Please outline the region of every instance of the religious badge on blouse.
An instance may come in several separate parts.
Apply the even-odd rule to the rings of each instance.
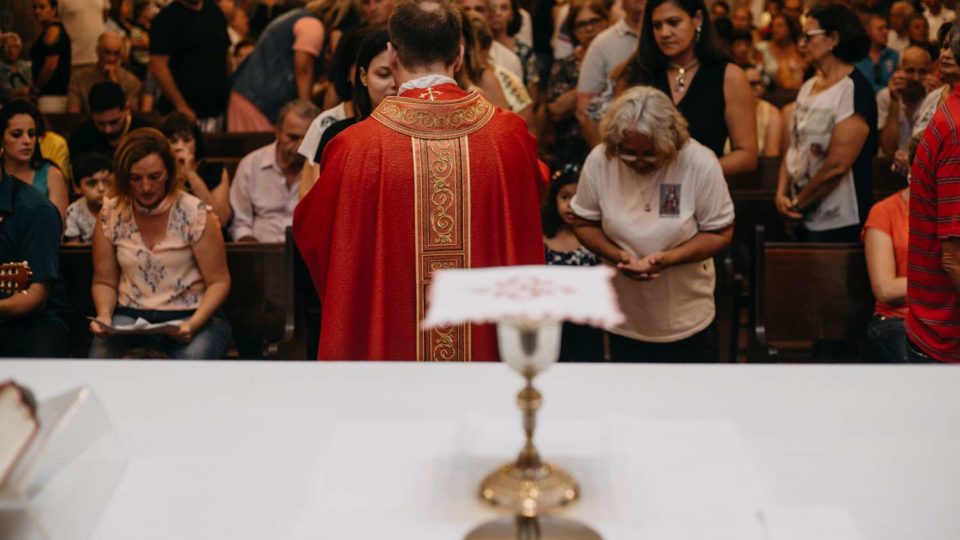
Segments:
[[[660,198],[659,215],[662,217],[675,217],[680,215],[680,194],[681,184],[662,184],[660,187]]]

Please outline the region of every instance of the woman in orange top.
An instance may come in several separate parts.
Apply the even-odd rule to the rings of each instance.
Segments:
[[[867,266],[872,290],[876,300],[874,315],[867,327],[866,343],[868,360],[881,363],[906,363],[906,346],[904,324],[908,309],[906,305],[907,283],[907,265],[910,193],[908,187],[878,202],[871,208],[861,236],[864,241]],[[911,158],[915,153],[918,140],[914,137],[908,151]]]

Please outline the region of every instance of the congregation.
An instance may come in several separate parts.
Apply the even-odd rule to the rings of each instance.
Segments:
[[[21,291],[0,287],[0,356],[70,357],[70,298],[58,259],[62,246],[88,246],[92,273],[87,356],[227,359],[241,342],[223,306],[234,292],[226,253],[232,245],[291,243],[290,227],[299,252],[297,299],[307,314],[300,321],[306,356],[333,359],[497,359],[488,329],[465,329],[464,348],[448,358],[429,357],[430,334],[417,329],[432,256],[458,259],[464,267],[529,264],[615,267],[614,287],[626,322],[608,331],[565,324],[562,361],[714,362],[752,356],[749,342],[733,335],[734,354],[721,355],[720,305],[726,303],[719,285],[726,260],[746,282],[756,281],[751,228],[742,239],[741,224],[765,224],[772,239],[806,245],[843,244],[861,251],[872,296],[872,317],[850,337],[856,359],[875,363],[960,362],[960,93],[960,38],[955,11],[941,0],[834,0],[808,5],[799,0],[364,0],[16,0],[0,22],[0,268],[26,260],[33,275]],[[421,211],[435,199],[418,177],[440,151],[454,154],[441,164],[455,171],[451,196],[470,209],[443,233],[468,248],[427,253],[433,221],[421,232]],[[761,202],[777,223],[743,212],[736,181],[765,171],[773,178]],[[111,329],[140,320],[168,327],[161,333],[126,337]],[[817,360],[835,360],[843,347],[813,337],[808,345]],[[259,144],[241,152],[224,145],[249,139]]]

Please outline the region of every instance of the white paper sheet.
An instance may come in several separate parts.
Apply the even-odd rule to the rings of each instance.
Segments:
[[[183,322],[182,320],[175,320],[162,323],[150,323],[146,320],[142,318],[137,318],[134,323],[127,325],[113,325],[107,324],[92,317],[86,317],[90,320],[95,321],[110,334],[123,335],[137,335],[160,334],[166,334],[177,331]]]

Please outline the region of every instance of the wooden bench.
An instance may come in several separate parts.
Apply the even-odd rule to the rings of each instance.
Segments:
[[[209,158],[209,162],[217,163],[223,165],[226,170],[231,183],[232,182],[239,164],[242,158],[238,157],[217,157],[215,158]]]
[[[862,342],[874,305],[862,244],[847,244],[766,242],[764,227],[757,227],[755,234],[755,268],[753,274],[753,311],[751,315],[753,331],[753,344],[758,361],[768,361],[782,358],[780,348],[797,344],[803,345],[818,341],[845,341]]]
[[[275,141],[275,132],[252,132],[250,133],[227,133],[205,134],[206,154],[211,158],[224,158],[228,157],[241,158],[254,151]]]
[[[277,358],[280,346],[294,338],[294,271],[292,234],[288,229],[287,242],[283,244],[227,243],[227,261],[232,281],[231,292],[222,308],[231,324],[240,358]],[[71,333],[71,351],[75,357],[86,357],[92,339],[86,317],[94,314],[95,310],[90,293],[93,274],[91,245],[66,245],[61,247],[61,274],[65,283],[69,302],[73,310],[69,322]]]

